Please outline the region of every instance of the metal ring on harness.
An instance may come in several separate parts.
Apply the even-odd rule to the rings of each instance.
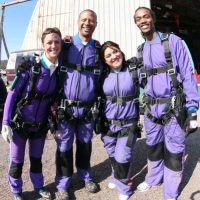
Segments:
[[[147,74],[145,73],[140,73],[140,78],[142,79],[147,78]]]
[[[65,66],[61,66],[60,69],[61,72],[67,72],[67,67]]]

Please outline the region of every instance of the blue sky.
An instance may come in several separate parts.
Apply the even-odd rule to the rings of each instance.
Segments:
[[[4,34],[7,45],[9,52],[15,51],[20,49],[29,23],[29,21],[31,17],[35,7],[37,0],[31,0],[33,1],[28,1],[23,3],[15,4],[10,6],[6,6],[4,14],[4,18],[3,25]],[[5,52],[3,42],[2,45],[2,59],[7,59]],[[17,0],[0,0],[0,4],[1,4],[9,2],[14,2]]]

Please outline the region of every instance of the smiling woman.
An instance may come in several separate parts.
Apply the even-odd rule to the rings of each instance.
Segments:
[[[42,35],[42,43],[44,48],[44,52],[39,58],[39,55],[29,56],[26,60],[23,56],[23,61],[17,71],[17,75],[11,85],[6,100],[4,109],[2,131],[2,136],[4,140],[10,144],[10,160],[8,176],[9,183],[14,200],[23,200],[22,187],[22,171],[24,160],[25,149],[27,141],[29,145],[30,175],[35,192],[46,199],[52,199],[51,194],[43,188],[44,184],[44,178],[42,172],[42,156],[45,143],[45,139],[48,129],[49,108],[53,103],[53,97],[57,91],[58,69],[58,57],[61,50],[61,32],[57,27],[45,29]],[[20,57],[16,55],[14,62]]]

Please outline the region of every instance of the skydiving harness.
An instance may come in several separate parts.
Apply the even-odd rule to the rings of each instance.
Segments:
[[[137,134],[138,137],[141,137],[141,128],[138,124],[139,119],[139,115],[137,118],[127,119],[122,119],[124,120],[118,119],[108,119],[104,117],[101,121],[102,125],[102,132],[107,135],[111,137],[120,137],[127,136],[128,134],[127,147],[131,147],[134,134]],[[128,67],[129,71],[131,74],[133,82],[134,91],[133,95],[127,96],[106,96],[102,95],[101,103],[101,107],[107,100],[112,102],[113,103],[121,104],[125,103],[129,101],[133,101],[137,106],[138,111],[139,109],[139,99],[137,93],[138,91],[139,81],[137,73],[137,59],[135,58],[131,58],[128,62]],[[131,126],[127,128],[124,128],[116,133],[112,132],[109,128],[110,125],[115,125],[120,126],[129,125],[127,124],[131,124]],[[103,74],[102,82],[101,86],[102,85],[108,72],[106,70]]]
[[[147,117],[154,123],[164,125],[168,123],[171,117],[175,115],[180,126],[182,127],[185,121],[186,117],[186,113],[184,108],[185,104],[185,97],[183,91],[182,85],[177,79],[176,72],[174,68],[173,67],[171,53],[169,46],[169,37],[170,33],[163,33],[160,37],[164,50],[166,62],[167,62],[167,66],[163,66],[149,69],[145,69],[144,65],[143,64],[143,53],[144,43],[139,46],[138,49],[138,67],[142,69],[141,70],[140,77],[142,81],[142,86],[144,89],[147,83],[147,78],[150,76],[156,75],[162,73],[167,73],[170,77],[171,78],[174,89],[174,93],[172,97],[157,98],[153,98],[146,96],[143,97],[143,104],[142,106],[146,112]],[[157,118],[152,115],[150,109],[150,105],[154,105],[156,104],[169,104],[168,109],[165,114],[161,118]]]
[[[99,88],[99,78],[100,74],[99,63],[99,57],[100,43],[96,40],[94,40],[95,56],[95,63],[92,67],[92,65],[88,65],[76,64],[68,63],[67,57],[69,48],[72,44],[72,36],[66,35],[63,40],[63,53],[61,61],[61,65],[59,75],[59,84],[60,88],[59,92],[59,96],[63,96],[64,94],[64,80],[66,79],[67,73],[67,69],[69,68],[75,70],[79,72],[88,71],[93,71],[94,73],[94,87],[95,99],[90,101],[79,101],[68,99],[65,98],[65,97],[58,100],[60,104],[58,107],[57,113],[58,121],[63,119],[65,118],[67,119],[75,122],[76,120],[73,115],[71,108],[73,106],[79,107],[83,107],[86,109],[85,113],[82,117],[77,119],[79,123],[84,123],[90,121],[90,119],[95,116],[97,111],[98,113],[97,106],[93,104],[97,104],[97,99]]]
[[[40,60],[39,55],[35,54],[32,61],[31,60],[29,64],[27,60],[22,64],[26,66],[20,66],[18,69],[17,76],[19,76],[21,72],[27,70],[27,65],[32,65],[32,70],[31,75],[29,79],[30,83],[29,90],[26,96],[19,101],[16,106],[13,119],[11,120],[10,120],[9,124],[13,130],[18,130],[19,134],[21,134],[22,137],[27,138],[36,138],[41,137],[41,136],[46,134],[48,129],[47,124],[48,123],[35,123],[29,122],[22,118],[21,114],[21,110],[25,105],[29,104],[35,99],[42,100],[48,98],[48,99],[52,99],[52,95],[42,94],[36,93],[35,88],[37,79],[40,73]],[[31,128],[35,128],[40,129],[40,133],[38,134],[34,132],[28,131]],[[12,88],[14,88],[14,85],[12,85]]]

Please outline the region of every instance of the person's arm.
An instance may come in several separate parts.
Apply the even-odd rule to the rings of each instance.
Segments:
[[[11,119],[14,107],[14,106],[16,103],[16,99],[20,97],[22,93],[22,91],[24,87],[27,82],[27,80],[29,76],[29,72],[27,71],[28,72],[18,73],[16,76],[11,86],[11,88],[9,92],[8,93],[5,104],[4,109],[3,120],[2,124],[5,125],[9,125],[9,123]]]
[[[186,108],[188,109],[191,107],[195,107],[196,109],[196,111],[199,107],[199,98],[197,84],[195,77],[194,78],[192,63],[187,50],[184,45],[181,39],[176,36],[172,36],[174,37],[170,37],[170,44],[173,56],[176,60],[178,65],[181,81],[182,79],[183,90],[186,97]]]

